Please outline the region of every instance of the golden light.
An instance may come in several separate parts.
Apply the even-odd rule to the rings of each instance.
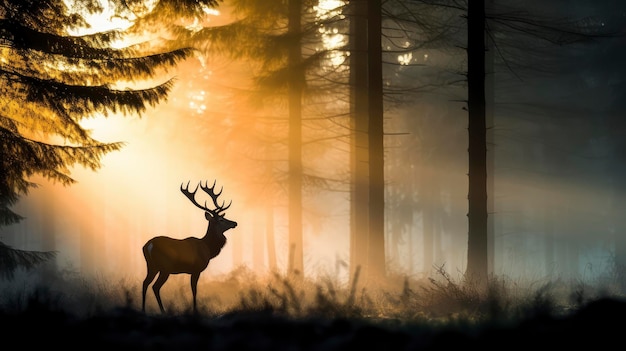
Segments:
[[[345,5],[345,1],[341,0],[320,0],[317,6],[314,6],[314,10],[316,13],[316,17],[320,20],[325,20],[338,16],[341,19],[345,18],[341,11],[343,6]]]
[[[398,62],[402,65],[409,65],[411,62],[413,58],[413,57],[412,53],[408,52],[410,53],[405,53],[398,56]]]
[[[185,62],[163,80],[176,75],[176,83],[167,100],[138,116],[89,116],[79,123],[91,132],[93,137],[100,142],[125,142],[122,150],[103,155],[100,168],[95,171],[78,167],[72,169],[71,176],[79,182],[69,187],[47,185],[30,196],[32,204],[38,202],[46,191],[55,203],[55,214],[62,222],[57,230],[63,238],[63,255],[81,266],[81,240],[96,240],[101,242],[103,259],[97,268],[103,273],[122,274],[137,277],[146,273],[141,247],[147,239],[157,235],[165,235],[178,238],[202,236],[206,230],[206,219],[179,191],[180,182],[217,181],[224,189],[225,200],[234,202],[227,216],[241,224],[227,236],[229,243],[207,271],[206,275],[226,273],[236,264],[244,263],[250,266],[259,230],[259,218],[264,218],[265,205],[245,203],[250,197],[263,191],[257,179],[248,177],[251,162],[233,152],[231,144],[242,149],[256,146],[249,139],[255,124],[254,116],[260,114],[239,101],[230,101],[233,88],[247,88],[250,78],[242,68],[245,64],[220,67],[214,62],[199,61]],[[307,215],[305,232],[315,235],[306,248],[322,263],[315,262],[317,268],[327,264],[332,268],[338,252],[344,252],[344,243],[337,245],[337,227],[346,225],[340,215],[329,219],[315,213]],[[103,0],[104,12],[87,16],[92,28],[73,31],[72,35],[82,35],[98,31],[127,28],[132,24],[127,16],[116,16]],[[323,47],[330,50],[328,67],[340,67],[347,54],[335,49],[345,44],[346,38],[337,28],[324,28]],[[275,218],[276,253],[279,266],[286,266],[288,250],[284,205],[268,204],[277,207]],[[320,19],[338,15],[344,1],[321,1],[318,7]],[[232,140],[225,140],[221,126],[233,127]],[[327,203],[337,202],[343,217],[345,203],[332,198]],[[206,12],[211,16],[219,16],[220,12]],[[69,5],[78,0],[65,0]],[[128,82],[120,82],[122,88]]]
[[[42,185],[23,199],[17,209],[30,217],[16,231],[25,230],[39,222],[38,217],[43,215],[39,204],[49,202],[54,205],[46,210],[55,223],[56,245],[60,252],[59,263],[75,262],[85,274],[90,274],[89,268],[85,270],[83,242],[100,242],[98,267],[92,267],[98,275],[134,276],[143,274],[144,265],[141,247],[148,238],[160,234],[176,237],[201,236],[206,229],[206,222],[203,215],[189,205],[179,191],[180,182],[189,180],[193,183],[202,180],[197,177],[214,175],[211,170],[201,169],[199,149],[190,145],[191,140],[180,138],[178,134],[193,133],[194,126],[180,126],[177,114],[186,115],[187,111],[172,112],[173,107],[165,101],[157,107],[150,107],[140,116],[102,115],[86,116],[80,122],[81,126],[89,131],[93,138],[101,142],[125,142],[122,150],[106,154],[101,159],[101,167],[95,171],[77,166],[70,169],[72,178],[78,182],[68,187],[50,183],[39,176],[32,180]],[[69,35],[85,35],[97,32],[127,28],[132,24],[130,15],[117,16],[106,0],[101,2],[103,12],[92,14],[81,13],[92,27],[71,30]],[[117,84],[119,88],[153,86],[173,76],[168,75],[160,78],[160,82],[143,82],[139,84],[121,81]],[[212,263],[212,273],[216,274],[228,267],[229,259],[225,258],[220,262]],[[175,106],[177,98],[184,95],[179,81],[169,97]],[[74,0],[65,0],[70,12],[78,9]],[[207,106],[203,103],[204,95],[201,100],[194,100],[197,109],[204,110]],[[80,68],[54,65],[51,70],[71,70]],[[129,44],[120,40],[113,47],[122,47]],[[237,208],[236,192],[232,191],[228,194],[236,199],[233,208]],[[224,181],[217,176],[218,183]]]
[[[70,14],[77,13],[79,14],[89,23],[90,27],[76,28],[72,28],[68,29],[68,34],[78,36],[113,30],[123,30],[129,28],[132,24],[134,17],[133,13],[123,17],[116,13],[115,9],[111,6],[109,2],[105,0],[98,0],[103,11],[96,13],[89,13],[82,11],[76,11],[77,7],[76,2],[81,0],[63,0],[69,10]],[[110,44],[114,48],[120,48],[126,46],[127,44],[125,40],[119,40]]]
[[[345,34],[340,33],[337,28],[330,28],[322,24],[321,24],[318,30],[322,36],[323,49],[330,50],[328,60],[332,69],[339,67],[344,63],[348,53],[335,50],[345,45],[347,38]],[[337,17],[337,18],[342,19],[346,18],[341,11],[345,3],[344,1],[332,0],[322,0],[314,9],[316,13],[316,18],[321,21]]]

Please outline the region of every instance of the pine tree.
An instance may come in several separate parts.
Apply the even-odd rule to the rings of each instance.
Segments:
[[[72,166],[80,165],[95,171],[100,167],[101,157],[109,152],[121,150],[123,142],[103,143],[91,137],[90,131],[80,125],[81,120],[101,114],[141,115],[147,108],[165,100],[174,82],[171,78],[159,84],[140,89],[118,88],[116,83],[121,80],[131,83],[158,79],[165,71],[193,54],[193,48],[175,46],[174,41],[156,43],[144,36],[139,43],[118,48],[113,44],[134,34],[150,30],[154,33],[169,30],[170,34],[181,30],[180,20],[202,16],[208,8],[218,5],[219,0],[162,0],[150,7],[147,2],[138,0],[109,2],[118,17],[135,23],[125,30],[110,30],[84,35],[71,34],[76,29],[89,27],[85,15],[103,12],[104,2],[93,0],[76,2],[69,8],[70,2],[61,0],[10,0],[0,3],[0,78],[1,82],[0,117],[0,227],[20,222],[24,218],[10,208],[22,197],[38,185],[31,178],[37,175],[66,186],[76,183],[70,172]],[[38,263],[54,257],[55,253],[17,250],[0,242],[0,276],[11,278],[17,267],[29,268]]]

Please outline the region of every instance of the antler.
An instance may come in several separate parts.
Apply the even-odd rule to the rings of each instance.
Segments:
[[[219,196],[222,192],[223,188],[217,194],[214,192],[215,184],[215,180],[213,186],[208,187],[208,182],[205,182],[205,185],[199,184],[199,187],[210,196],[216,209],[212,210],[208,208],[205,201],[204,207],[196,202],[195,198],[195,194],[198,190],[198,186],[196,186],[195,190],[192,192],[188,190],[190,182],[188,182],[187,186],[183,188],[183,183],[180,189],[183,194],[197,207],[205,211],[213,213],[217,215],[229,208],[232,203],[232,199],[228,205],[229,206],[224,207],[225,201],[220,206],[217,201]]]
[[[196,188],[192,193],[188,190],[190,182],[190,180],[185,188],[183,188],[182,182],[180,189],[183,194],[197,207],[205,211],[207,211],[211,212],[211,210],[206,207],[206,201],[204,206],[201,205],[196,202],[195,197],[195,193],[197,192],[198,186],[196,186]]]
[[[232,199],[226,207],[224,207],[225,202],[223,201],[221,205],[218,204],[217,199],[222,192],[223,190],[223,186],[217,194],[215,194],[214,190],[216,182],[215,180],[213,186],[209,187],[208,186],[208,182],[205,182],[205,184],[203,187],[200,182],[200,185],[201,189],[209,195],[212,199],[213,203],[216,208],[214,213],[219,214],[227,209],[231,206],[232,203]]]

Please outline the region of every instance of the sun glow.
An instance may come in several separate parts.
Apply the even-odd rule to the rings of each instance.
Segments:
[[[77,5],[77,0],[64,0],[65,3],[69,10],[69,14],[79,14],[89,23],[90,27],[77,28],[73,29],[68,29],[69,35],[86,35],[104,31],[115,30],[122,30],[126,29],[132,25],[132,19],[135,16],[127,17],[120,16],[108,1],[104,0],[100,0],[99,2],[102,8],[102,12],[90,13],[84,11],[80,11]]]
[[[409,65],[411,62],[413,58],[413,57],[412,53],[408,52],[410,53],[405,53],[398,56],[398,62],[402,65]]]
[[[345,4],[345,2],[341,0],[320,0],[317,6],[314,6],[314,11],[316,11],[317,17],[321,20],[326,20],[334,17],[338,17],[342,19],[346,17],[341,13],[342,8]]]
[[[333,69],[342,65],[345,61],[348,53],[337,50],[346,44],[347,38],[345,34],[340,33],[338,28],[326,25],[322,23],[318,30],[322,38],[324,50],[329,50],[328,56],[328,60]],[[330,0],[323,0],[313,9],[316,13],[316,18],[321,21],[329,20],[333,18],[344,19],[345,17],[341,12],[345,3],[344,1]]]
[[[113,274],[143,275],[146,268],[140,248],[150,236],[163,235],[179,238],[203,235],[206,225],[203,214],[197,211],[179,191],[180,182],[214,181],[224,188],[224,200],[234,202],[226,217],[240,222],[240,226],[228,235],[229,244],[207,271],[206,275],[223,273],[242,263],[251,266],[260,236],[258,223],[266,214],[266,209],[246,203],[249,193],[265,192],[251,173],[260,173],[255,164],[239,156],[245,151],[232,151],[236,147],[250,147],[255,141],[249,139],[256,122],[251,116],[257,114],[239,100],[232,103],[226,100],[231,94],[222,89],[226,86],[245,87],[249,79],[246,72],[229,62],[223,69],[214,61],[205,64],[202,58],[193,58],[176,68],[176,82],[167,100],[138,116],[102,115],[87,116],[79,122],[97,140],[103,142],[125,142],[122,150],[103,155],[101,168],[95,171],[78,167],[72,170],[72,177],[79,182],[69,187],[45,186],[59,216],[58,230],[63,233],[63,256],[85,267],[85,272],[96,270]],[[309,244],[316,257],[325,257],[331,266],[338,253],[343,257],[344,243],[338,248],[336,239],[330,238],[344,222],[340,219],[321,220],[317,214],[309,214],[305,222],[307,231],[320,231],[324,237]],[[340,67],[346,56],[345,52],[336,49],[345,44],[346,37],[332,24],[323,28],[321,46],[329,51],[327,67],[331,69]],[[287,262],[286,220],[282,204],[276,204],[274,213],[276,257],[279,268]],[[132,23],[116,19],[110,9],[89,17],[92,28],[72,33],[79,35],[105,30],[128,28]],[[82,262],[84,240],[88,246],[95,242],[102,246],[103,259],[96,265]],[[319,18],[328,18],[329,14],[343,18],[340,12],[343,1],[321,1]],[[34,210],[41,192],[33,192],[29,199]],[[224,131],[238,118],[234,132],[226,137]],[[272,137],[279,138],[283,131],[272,130]],[[253,268],[261,270],[269,264],[262,263]],[[262,254],[264,261],[269,262],[268,254]],[[217,20],[225,21],[226,12]]]

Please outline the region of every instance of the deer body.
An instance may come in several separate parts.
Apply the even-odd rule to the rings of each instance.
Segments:
[[[151,239],[142,247],[147,266],[147,273],[143,282],[142,293],[142,311],[145,311],[145,301],[147,289],[158,273],[158,277],[152,288],[162,313],[164,310],[160,295],[160,290],[171,274],[190,274],[194,313],[196,309],[197,284],[201,273],[206,269],[211,259],[217,256],[226,243],[224,232],[237,226],[236,222],[228,220],[220,213],[228,208],[230,204],[225,207],[218,205],[216,200],[220,193],[215,194],[212,187],[201,186],[202,189],[210,195],[217,209],[213,210],[198,204],[194,198],[195,192],[190,192],[181,187],[181,191],[198,207],[205,210],[205,217],[209,223],[207,231],[203,238],[190,237],[183,239],[177,239],[165,236],[158,236]]]
[[[221,249],[225,244],[226,240],[212,245],[206,242],[207,240],[191,237],[184,239],[176,239],[164,236],[158,236],[148,241],[143,248],[144,257],[154,271],[171,274],[177,274],[184,273],[191,274],[205,270],[210,260],[218,255]],[[213,245],[216,249],[210,250]]]

